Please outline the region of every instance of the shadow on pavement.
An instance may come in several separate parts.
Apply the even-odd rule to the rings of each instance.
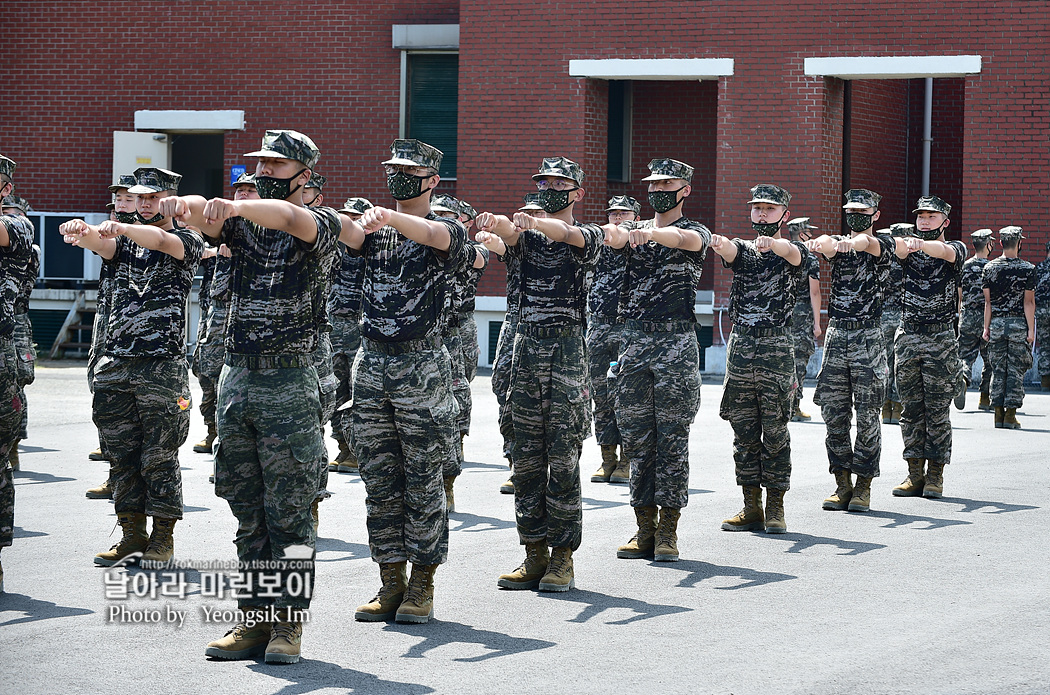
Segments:
[[[540,597],[556,600],[576,602],[587,604],[579,614],[567,622],[584,623],[608,609],[624,609],[632,611],[635,615],[620,620],[606,621],[607,625],[624,625],[646,619],[686,612],[693,609],[681,606],[654,604],[636,599],[577,589],[561,593],[539,593]]]
[[[490,651],[478,656],[457,658],[452,660],[462,662],[477,662],[510,655],[554,647],[556,643],[537,639],[516,637],[500,632],[481,630],[460,623],[432,620],[436,625],[427,626],[392,623],[386,625],[383,630],[423,636],[423,640],[410,648],[403,656],[407,658],[421,658],[429,651],[450,644],[476,644]]]
[[[955,497],[941,497],[943,498],[929,500],[936,503],[961,504],[962,508],[956,511],[964,513],[973,513],[986,508],[991,508],[982,513],[989,514],[998,514],[1039,509],[1038,506],[1013,504],[991,501],[970,500],[970,499]]]
[[[626,506],[629,506],[629,496],[620,501],[610,500],[600,500],[592,498],[582,497],[583,512],[593,511],[601,509],[608,509]]]
[[[395,693],[409,695],[422,695],[435,692],[433,688],[424,685],[383,680],[372,674],[345,668],[337,664],[304,658],[299,663],[290,665],[268,664],[257,662],[247,665],[250,670],[277,680],[289,681],[288,685],[278,690],[274,691],[275,695],[301,695],[323,689],[338,688],[348,693]],[[219,660],[208,660],[218,663],[226,663]]]
[[[368,544],[352,543],[336,538],[327,538],[318,536],[315,547],[318,553],[325,552],[335,552],[348,553],[348,555],[330,559],[325,559],[317,556],[317,562],[335,562],[340,561],[370,558],[370,550]]]
[[[905,514],[881,510],[869,510],[868,512],[852,514],[855,516],[885,519],[889,521],[883,528],[897,528],[912,524],[925,524],[927,525],[916,530],[931,530],[953,526],[971,524],[972,522],[961,520],[943,519],[925,516]]]
[[[24,616],[0,622],[0,627],[26,623],[47,619],[87,615],[94,613],[94,611],[84,608],[60,606],[52,602],[35,599],[25,595],[6,593],[0,594],[0,616],[9,613],[24,613]]]
[[[449,515],[450,531],[465,532],[469,532],[473,533],[501,529],[515,528],[516,524],[514,520],[507,520],[494,517],[477,515],[469,513],[453,512]],[[453,527],[452,522],[460,522]]]
[[[785,552],[790,553],[800,553],[807,549],[819,546],[830,546],[844,551],[839,555],[858,555],[862,553],[885,548],[887,546],[883,544],[854,541],[825,537],[821,537],[789,532],[785,534],[769,534],[768,537],[773,540],[788,541],[794,545]]]
[[[14,484],[19,485],[40,484],[49,483],[73,481],[77,478],[59,476],[35,471],[23,470],[13,471]]]
[[[654,567],[677,570],[689,573],[677,584],[681,587],[692,588],[705,580],[721,577],[735,578],[742,581],[738,584],[733,586],[715,587],[721,590],[735,590],[751,588],[777,582],[797,579],[797,576],[781,573],[760,571],[747,568],[728,566],[721,566],[706,562],[690,560],[682,560],[672,563],[653,563]]]

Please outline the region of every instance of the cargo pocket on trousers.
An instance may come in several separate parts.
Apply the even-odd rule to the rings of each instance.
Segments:
[[[35,379],[35,361],[37,354],[35,348],[29,346],[28,348],[18,351],[16,366],[18,383],[24,386],[32,384]]]
[[[430,417],[434,425],[435,433],[451,441],[454,434],[454,426],[456,423],[459,412],[459,407],[454,397],[449,393],[448,397],[444,398],[438,403],[429,408]]]

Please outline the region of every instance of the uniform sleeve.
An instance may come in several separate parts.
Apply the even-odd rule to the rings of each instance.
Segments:
[[[709,229],[704,225],[698,222],[691,220],[685,220],[684,217],[681,225],[676,225],[682,228],[697,232],[701,238],[702,242],[702,248],[698,251],[682,251],[690,260],[695,266],[701,266],[706,257],[706,255],[711,243],[712,235]]]
[[[432,218],[428,217],[427,219],[441,223],[447,227],[450,237],[450,245],[448,251],[444,252],[432,247],[427,247],[439,265],[453,271],[466,266],[473,261],[473,254],[468,251],[468,241],[466,231],[462,224],[457,220],[446,218],[439,218],[435,216]],[[469,254],[470,260],[466,260]]]
[[[186,267],[196,268],[200,263],[204,248],[204,241],[201,235],[190,229],[186,228],[176,227],[169,232],[177,237],[183,242],[184,250],[184,258],[180,263]]]
[[[1034,266],[1030,266],[1027,270],[1024,288],[1027,291],[1034,291],[1036,282],[1036,275]]]
[[[297,243],[303,252],[320,256],[324,256],[333,253],[341,231],[341,227],[337,213],[333,209],[326,207],[318,207],[316,208],[307,208],[313,217],[317,228],[318,236],[311,245],[296,238]]]
[[[956,257],[955,261],[952,265],[956,272],[960,272],[967,258],[967,250],[965,246],[962,242],[953,240],[953,241],[946,242],[956,251]]]
[[[807,249],[809,265],[808,270],[808,277],[815,280],[820,280],[820,265],[818,257]]]
[[[11,255],[17,255],[28,254],[32,247],[34,239],[34,227],[29,220],[20,216],[4,215],[0,218],[6,228],[9,236],[9,244],[5,247],[0,247],[0,254]]]
[[[571,254],[578,264],[585,267],[592,267],[597,263],[604,241],[604,232],[598,225],[586,223],[576,225],[582,232],[584,239],[584,248],[571,247],[574,253]]]
[[[722,258],[722,262],[723,266],[733,271],[734,273],[744,271],[753,265],[757,253],[752,246],[742,239],[732,239],[731,243],[735,245],[737,249],[737,254],[733,261],[729,262]]]

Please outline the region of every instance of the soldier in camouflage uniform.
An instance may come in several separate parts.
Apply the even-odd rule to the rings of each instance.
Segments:
[[[586,341],[591,393],[594,405],[593,415],[595,436],[602,455],[602,465],[591,477],[591,482],[610,482],[627,485],[630,481],[630,462],[626,455],[617,456],[617,447],[622,444],[615,414],[615,394],[611,392],[608,375],[619,355],[624,321],[619,312],[627,255],[603,244],[588,295],[588,319]],[[609,224],[615,225],[636,220],[642,206],[631,196],[615,196],[609,200],[606,210]]]
[[[835,492],[823,501],[823,509],[867,512],[870,507],[870,490],[873,479],[880,474],[882,439],[879,411],[884,400],[888,373],[881,324],[882,298],[881,285],[889,270],[890,258],[896,251],[895,241],[889,234],[873,235],[873,225],[881,213],[877,208],[882,196],[868,189],[851,189],[845,193],[846,202],[843,207],[850,237],[824,235],[807,243],[809,250],[821,253],[831,264],[832,285],[828,310],[829,322],[814,401],[820,406],[827,427],[826,442],[830,471],[838,483]],[[857,415],[855,444],[850,443],[853,409]]]
[[[243,620],[224,637],[209,644],[205,655],[223,659],[242,659],[264,652],[265,662],[293,663],[299,660],[302,624],[294,610],[309,608],[313,582],[313,559],[316,534],[311,512],[326,455],[323,441],[319,382],[314,360],[325,315],[326,283],[342,225],[336,212],[327,207],[311,208],[303,206],[303,190],[321,153],[309,137],[292,130],[267,130],[260,149],[245,155],[258,158],[254,181],[261,200],[208,200],[194,195],[165,201],[168,212],[201,228],[205,234],[227,245],[231,253],[230,296],[225,343],[225,360],[218,386],[215,494],[227,500],[239,526],[234,540],[243,572],[249,576],[255,588],[237,601],[247,616],[269,608],[278,614],[277,622]],[[259,591],[257,563],[266,563],[281,581],[275,592]]]
[[[983,339],[984,298],[982,283],[982,273],[994,248],[991,229],[981,229],[970,233],[975,255],[967,259],[963,266],[960,279],[961,311],[959,325],[959,355],[962,362],[963,375],[968,385],[971,378],[973,366],[979,353],[983,363],[980,382],[980,393],[979,410],[990,410],[989,395],[989,388],[991,376],[987,341]],[[955,403],[957,408],[962,409],[965,405],[965,390]]]
[[[427,623],[433,614],[435,570],[447,558],[448,524],[441,470],[454,452],[458,407],[451,390],[451,358],[441,339],[442,319],[450,304],[451,276],[467,255],[465,230],[457,220],[437,217],[431,210],[431,196],[440,179],[438,172],[443,152],[415,139],[398,139],[391,144],[391,158],[383,162],[391,195],[397,202],[397,210],[379,207],[368,210],[345,238],[353,253],[364,258],[360,347],[353,366],[352,435],[366,492],[367,528],[372,559],[379,564],[382,586],[373,600],[356,608],[355,620]],[[406,577],[407,563],[412,562],[411,578]]]
[[[352,381],[351,368],[360,345],[361,296],[363,277],[363,259],[350,253],[346,246],[340,244],[333,268],[332,286],[328,304],[328,310],[332,329],[333,369],[337,381],[336,410],[332,418],[332,435],[338,446],[338,453],[335,459],[329,463],[329,471],[354,472],[358,471],[358,461],[351,444],[350,409],[349,405],[352,394]],[[355,223],[374,205],[365,198],[355,197],[347,200],[342,208],[337,211]]]
[[[881,413],[883,424],[898,424],[902,408],[896,385],[895,352],[895,336],[901,320],[903,273],[899,258],[894,252],[890,257],[890,263],[882,280],[882,315],[881,324],[887,364],[887,380],[886,395]],[[889,232],[894,238],[912,236],[915,228],[911,223],[893,223],[888,229],[880,230],[880,235]]]
[[[921,197],[916,209],[916,237],[896,238],[896,253],[903,267],[902,321],[895,337],[896,380],[903,407],[900,422],[909,474],[902,484],[893,489],[893,495],[938,498],[943,494],[943,467],[950,462],[952,437],[949,406],[957,390],[960,367],[956,332],[959,278],[966,256],[966,246],[960,241],[943,241],[951,206],[937,196]]]
[[[995,428],[1020,429],[1020,424],[1016,418],[1016,409],[1022,406],[1024,397],[1024,376],[1032,365],[1032,345],[1035,339],[1035,266],[1018,257],[1023,236],[1021,227],[1008,226],[998,230],[1003,252],[1002,256],[986,264],[983,271],[983,292],[985,299],[983,337],[989,344],[990,368],[992,372],[990,400],[995,409]]]
[[[1035,266],[1036,284],[1034,295],[1036,306],[1036,325],[1038,349],[1038,370],[1041,387],[1044,391],[1050,390],[1050,242],[1047,242],[1045,249],[1046,253],[1046,258]]]
[[[480,357],[480,349],[476,319],[474,315],[478,285],[489,263],[489,253],[487,249],[480,250],[486,262],[480,268],[476,265],[468,267],[466,277],[465,292],[460,299],[458,307],[465,374],[468,384],[472,382],[476,376]],[[459,219],[469,234],[478,213],[468,202],[459,200],[460,212]],[[460,415],[461,436],[468,435],[471,418],[471,410],[468,403],[468,409]]]
[[[303,202],[306,207],[317,207],[323,205],[323,188],[327,182],[327,178],[315,172],[312,172],[309,180],[304,188],[303,195]]]
[[[136,184],[128,192],[138,195],[139,224],[106,221],[95,227],[77,219],[63,224],[59,231],[100,256],[112,267],[112,282],[105,343],[94,371],[93,417],[112,462],[114,506],[124,536],[112,549],[94,556],[95,565],[111,566],[138,552],[142,563],[164,564],[173,558],[173,528],[183,514],[182,483],[177,452],[188,436],[191,400],[185,354],[185,306],[205,243],[198,232],[178,225],[159,209],[161,200],[175,195],[181,176],[163,169],[142,168],[135,170]],[[146,536],[146,516],[153,516],[153,534]]]
[[[16,375],[17,356],[14,341],[14,311],[17,294],[17,283],[8,281],[17,269],[24,268],[29,262],[34,235],[34,228],[27,218],[19,216],[0,215],[0,360],[3,364],[0,374],[0,550],[13,544],[14,492],[12,469],[7,459],[18,438],[22,417],[22,407]],[[16,165],[14,161],[0,154],[0,198],[10,195],[14,188],[13,177]],[[0,565],[0,594],[3,590],[3,571]]]
[[[758,236],[754,242],[712,235],[711,249],[721,256],[723,265],[734,272],[729,313],[734,326],[727,346],[726,371],[720,417],[730,422],[734,431],[733,451],[737,484],[743,488],[744,508],[735,516],[724,521],[721,529],[729,531],[763,530],[767,533],[786,533],[783,498],[790,485],[791,460],[790,439],[787,424],[790,419],[796,381],[790,323],[798,286],[806,276],[804,244],[781,238],[781,228],[790,215],[787,207],[791,194],[777,185],[761,184],[751,189],[751,224]],[[762,486],[767,487],[765,513],[762,508]]]
[[[590,405],[584,337],[586,317],[586,274],[597,262],[604,235],[599,226],[579,223],[573,213],[576,202],[582,199],[584,173],[577,163],[561,156],[545,158],[533,178],[541,195],[539,201],[549,217],[540,219],[519,211],[512,220],[484,212],[477,220],[479,230],[499,235],[507,246],[507,256],[517,257],[520,267],[520,293],[517,331],[514,340],[509,398],[514,430],[513,471],[516,522],[520,543],[526,546],[526,559],[516,570],[500,576],[498,584],[504,588],[567,591],[575,586],[572,553],[579,547],[582,537],[582,504],[579,461],[583,441],[590,433]]]
[[[216,382],[205,375],[201,368],[202,345],[207,340],[207,323],[211,300],[211,286],[217,261],[217,248],[206,243],[199,266],[201,280],[198,291],[198,301],[199,317],[197,327],[197,337],[190,365],[192,373],[196,376],[202,391],[202,396],[199,408],[207,428],[207,436],[193,445],[192,450],[197,453],[211,453],[216,434],[215,427]]]
[[[653,558],[657,562],[678,561],[677,528],[682,509],[688,504],[689,453],[688,444],[689,429],[700,403],[700,374],[694,310],[695,290],[712,233],[705,226],[683,215],[684,202],[691,192],[692,167],[675,159],[661,158],[650,161],[648,201],[657,214],[651,220],[606,225],[606,245],[627,260],[621,273],[619,314],[625,321],[615,369],[615,412],[623,442],[622,453],[630,462],[631,501],[638,529],[631,539],[617,549],[617,558]]]
[[[804,261],[808,281],[800,284],[798,290],[798,297],[794,306],[791,321],[795,367],[797,384],[791,421],[811,421],[811,416],[800,408],[804,382],[807,376],[809,361],[816,349],[816,341],[822,334],[820,315],[822,300],[820,285],[820,267],[818,257],[807,249]],[[810,217],[799,217],[788,221],[787,226],[791,241],[800,241],[804,243],[810,240],[812,230],[818,230],[816,226],[810,225]]]

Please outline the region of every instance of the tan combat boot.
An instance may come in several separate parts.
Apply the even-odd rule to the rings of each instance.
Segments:
[[[514,484],[512,478],[508,478],[507,481],[500,485],[499,492],[502,494],[514,494]]]
[[[112,566],[118,564],[128,556],[145,551],[149,543],[150,539],[146,531],[146,515],[142,513],[119,513],[118,518],[118,523],[121,527],[123,534],[122,539],[108,551],[97,554],[94,558],[94,564],[102,566]],[[137,561],[137,557],[128,559],[129,564]]]
[[[882,407],[881,414],[883,424],[891,424],[892,414],[892,401],[888,400],[885,400]]]
[[[925,460],[920,458],[909,458],[907,460],[909,473],[906,479],[899,485],[892,489],[892,496],[921,496],[925,481],[923,468],[924,469]]]
[[[107,479],[104,483],[96,487],[88,489],[85,494],[86,497],[92,499],[112,499],[113,495],[113,490],[111,480]]]
[[[790,421],[796,422],[803,421],[811,421],[812,418],[811,415],[801,410],[800,404],[796,404]]]
[[[520,566],[511,573],[501,575],[498,579],[498,586],[512,590],[533,589],[537,587],[542,577],[546,574],[550,561],[550,555],[545,541],[526,543],[526,557]]]
[[[618,463],[610,477],[609,482],[615,484],[630,484],[630,463],[621,446],[620,456]]]
[[[174,544],[173,537],[173,530],[178,519],[158,517],[154,516],[152,533],[147,547],[141,558],[141,566],[147,567],[166,564],[172,560]]]
[[[870,508],[870,489],[873,478],[858,475],[853,490],[853,494],[848,506],[848,511],[859,512],[867,512]]]
[[[994,428],[1004,428],[1005,408],[1000,406],[995,406],[994,411]]]
[[[311,505],[311,516],[315,533],[315,539],[319,529],[319,505],[321,498],[315,496],[315,497]]]
[[[851,477],[851,473],[847,470],[842,469],[835,471],[834,475],[837,485],[836,490],[827,498],[823,501],[822,508],[825,510],[846,510],[854,493],[854,488]]]
[[[444,489],[446,500],[446,509],[447,513],[451,513],[455,512],[454,489],[454,483],[457,476],[445,476],[443,479]]]
[[[227,660],[236,660],[252,658],[264,652],[271,636],[271,624],[262,620],[266,613],[265,609],[260,607],[245,607],[240,609],[244,615],[244,619],[238,623],[221,638],[208,644],[205,651],[205,656]]]
[[[14,441],[9,451],[9,461],[13,471],[20,471],[20,464],[18,452],[18,445],[21,440],[19,439]]]
[[[980,393],[980,398],[978,408],[983,411],[989,411],[993,409],[990,403],[990,393],[986,390],[981,390]]]
[[[568,547],[554,547],[551,551],[551,558],[547,571],[540,580],[538,586],[538,591],[557,592],[567,591],[575,587],[572,549]]]
[[[601,467],[591,476],[590,481],[597,482],[608,483],[619,463],[616,452],[616,445],[601,445],[602,461]]]
[[[654,506],[648,507],[634,507],[638,530],[627,543],[619,547],[616,554],[617,558],[626,559],[638,559],[652,557],[654,552],[658,509]]]
[[[297,663],[300,658],[302,627],[302,622],[294,621],[292,622],[278,622],[273,624],[269,641],[265,648],[264,663]]]
[[[95,461],[103,461],[108,460],[102,450],[99,448],[92,451],[88,454],[88,459]]]
[[[785,491],[771,488],[767,488],[766,493],[765,525],[764,528],[766,534],[780,534],[787,532],[783,500]]]
[[[680,559],[677,544],[677,528],[681,513],[680,509],[664,507],[660,509],[659,521],[655,536],[654,562],[676,562]]]
[[[193,446],[193,451],[197,453],[204,453],[209,454],[213,451],[212,447],[214,442],[217,437],[216,425],[213,421],[207,423],[207,436],[202,440]]]
[[[762,488],[757,486],[753,487],[743,486],[744,508],[733,517],[723,521],[721,529],[728,531],[745,531],[760,530],[764,528],[764,516],[762,508]]]
[[[348,443],[340,439],[338,440],[339,446],[339,452],[336,459],[337,469],[338,472],[357,472],[359,469],[359,463],[355,453],[350,447]]]
[[[394,563],[380,563],[380,570],[382,585],[376,596],[368,603],[357,607],[354,618],[358,621],[371,622],[386,621],[393,618],[404,597],[408,582],[406,561]]]
[[[1019,429],[1022,427],[1016,417],[1016,408],[1006,408],[1004,412],[1003,424],[1003,428],[1010,429]]]
[[[411,575],[403,600],[396,612],[395,621],[399,623],[426,623],[433,616],[434,590],[434,574],[438,566],[437,564],[427,565],[413,564]]]
[[[892,404],[891,420],[889,424],[900,424],[900,417],[901,417],[903,408],[902,403],[895,401]]]
[[[926,498],[937,499],[942,497],[943,489],[943,474],[944,464],[930,461],[927,467],[925,479],[925,484],[922,491],[922,496]]]

